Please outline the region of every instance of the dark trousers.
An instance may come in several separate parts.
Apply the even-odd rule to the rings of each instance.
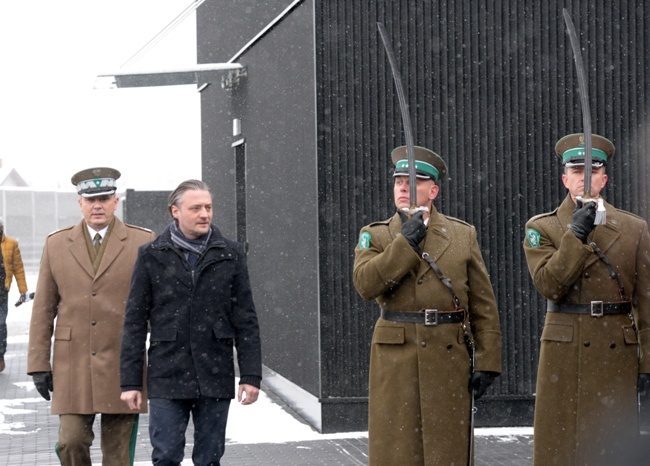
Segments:
[[[8,314],[8,293],[3,286],[0,286],[0,306],[0,356],[4,356],[6,351],[7,343],[7,326],[6,322]]]
[[[133,465],[139,414],[100,414],[102,462],[102,466],[124,466]],[[66,414],[59,416],[60,420],[59,439],[55,447],[56,452],[63,466],[91,466],[90,447],[94,439],[93,426],[95,415]]]
[[[192,454],[192,459],[195,466],[220,466],[220,460],[225,450],[225,436],[230,400],[201,397],[196,399],[169,399],[153,398],[149,400],[149,426],[150,440],[153,447],[152,458],[153,465],[160,466],[179,466],[184,458],[185,440],[185,435],[191,413],[194,427],[194,446]]]

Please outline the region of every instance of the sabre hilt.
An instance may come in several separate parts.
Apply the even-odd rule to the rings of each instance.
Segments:
[[[420,211],[424,213],[424,212],[428,213],[429,212],[429,208],[425,206],[421,206],[413,208],[408,207],[410,208],[405,207],[401,209],[401,211],[410,216],[411,216]]]
[[[596,216],[594,220],[594,225],[602,225],[606,224],[606,210],[604,204],[603,198],[591,198],[587,193],[583,196],[577,196],[576,199],[584,203],[592,201],[597,203]]]

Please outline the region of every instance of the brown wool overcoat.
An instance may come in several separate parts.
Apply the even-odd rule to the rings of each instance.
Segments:
[[[28,373],[53,371],[52,414],[132,413],[120,398],[120,375],[119,370],[121,339],[126,300],[129,292],[131,275],[139,246],[153,240],[155,236],[150,230],[125,224],[116,218],[111,232],[108,236],[103,257],[95,275],[83,231],[86,227],[83,221],[76,225],[53,233],[47,238],[40,265],[35,297],[32,307],[28,351]],[[49,348],[54,335],[53,355]],[[145,402],[141,412],[147,412]]]
[[[647,356],[650,346],[650,241],[647,223],[642,219],[605,203],[607,224],[596,227],[589,238],[600,248],[620,276],[626,296],[632,300],[642,356],[638,357],[637,335],[627,314],[596,317],[588,315],[547,312],[542,337],[537,379],[534,436],[534,464],[539,466],[554,465],[600,465],[625,464],[624,457],[634,445],[638,432],[637,399],[637,377],[639,372],[650,372],[650,360]],[[552,212],[534,217],[527,222],[524,249],[530,273],[538,290],[545,299],[562,303],[620,302],[619,288],[605,265],[590,246],[582,244],[568,228],[575,205],[568,195],[559,208]]]
[[[468,389],[469,373],[469,360],[460,323],[434,326],[387,321],[380,318],[376,324],[372,341],[369,388],[369,462],[370,466],[467,464],[469,440],[470,394]],[[453,312],[454,306],[450,293],[427,263],[418,256],[401,234],[402,221],[397,214],[390,219],[368,225],[360,231],[360,245],[355,248],[354,285],[363,298],[376,300],[381,309],[414,312],[427,308]],[[501,373],[501,337],[498,312],[493,291],[478,245],[475,228],[465,222],[439,214],[434,207],[429,223],[425,240],[420,245],[436,262],[445,276],[451,279],[453,289],[460,301],[460,306],[468,311],[470,328],[476,347],[476,370]]]

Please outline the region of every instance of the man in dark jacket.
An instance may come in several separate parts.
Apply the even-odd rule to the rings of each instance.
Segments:
[[[240,380],[237,399],[245,405],[257,401],[261,379],[261,349],[258,323],[251,291],[245,254],[241,245],[224,237],[212,223],[212,196],[207,185],[200,180],[189,180],[180,184],[170,195],[168,205],[173,221],[156,240],[140,248],[133,274],[126,311],[121,354],[121,378],[122,398],[132,410],[138,409],[142,403],[142,372],[147,331],[150,327],[147,381],[150,414],[149,425],[153,465],[181,465],[184,453],[186,428],[191,413],[195,429],[192,461],[198,466],[219,465],[225,448],[225,432],[230,400],[235,397],[233,342],[237,352]]]

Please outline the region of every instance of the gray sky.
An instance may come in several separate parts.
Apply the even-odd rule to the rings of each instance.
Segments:
[[[193,0],[33,0],[28,2],[0,2],[0,156],[4,167],[13,167],[36,188],[69,187],[72,174],[83,168],[108,165],[121,170],[120,188],[147,189],[170,189],[186,178],[200,177],[200,122],[199,95],[194,86],[100,90],[93,89],[96,75],[116,71],[133,55],[191,4]],[[142,57],[128,70],[171,68],[196,64],[196,15],[192,14]]]

